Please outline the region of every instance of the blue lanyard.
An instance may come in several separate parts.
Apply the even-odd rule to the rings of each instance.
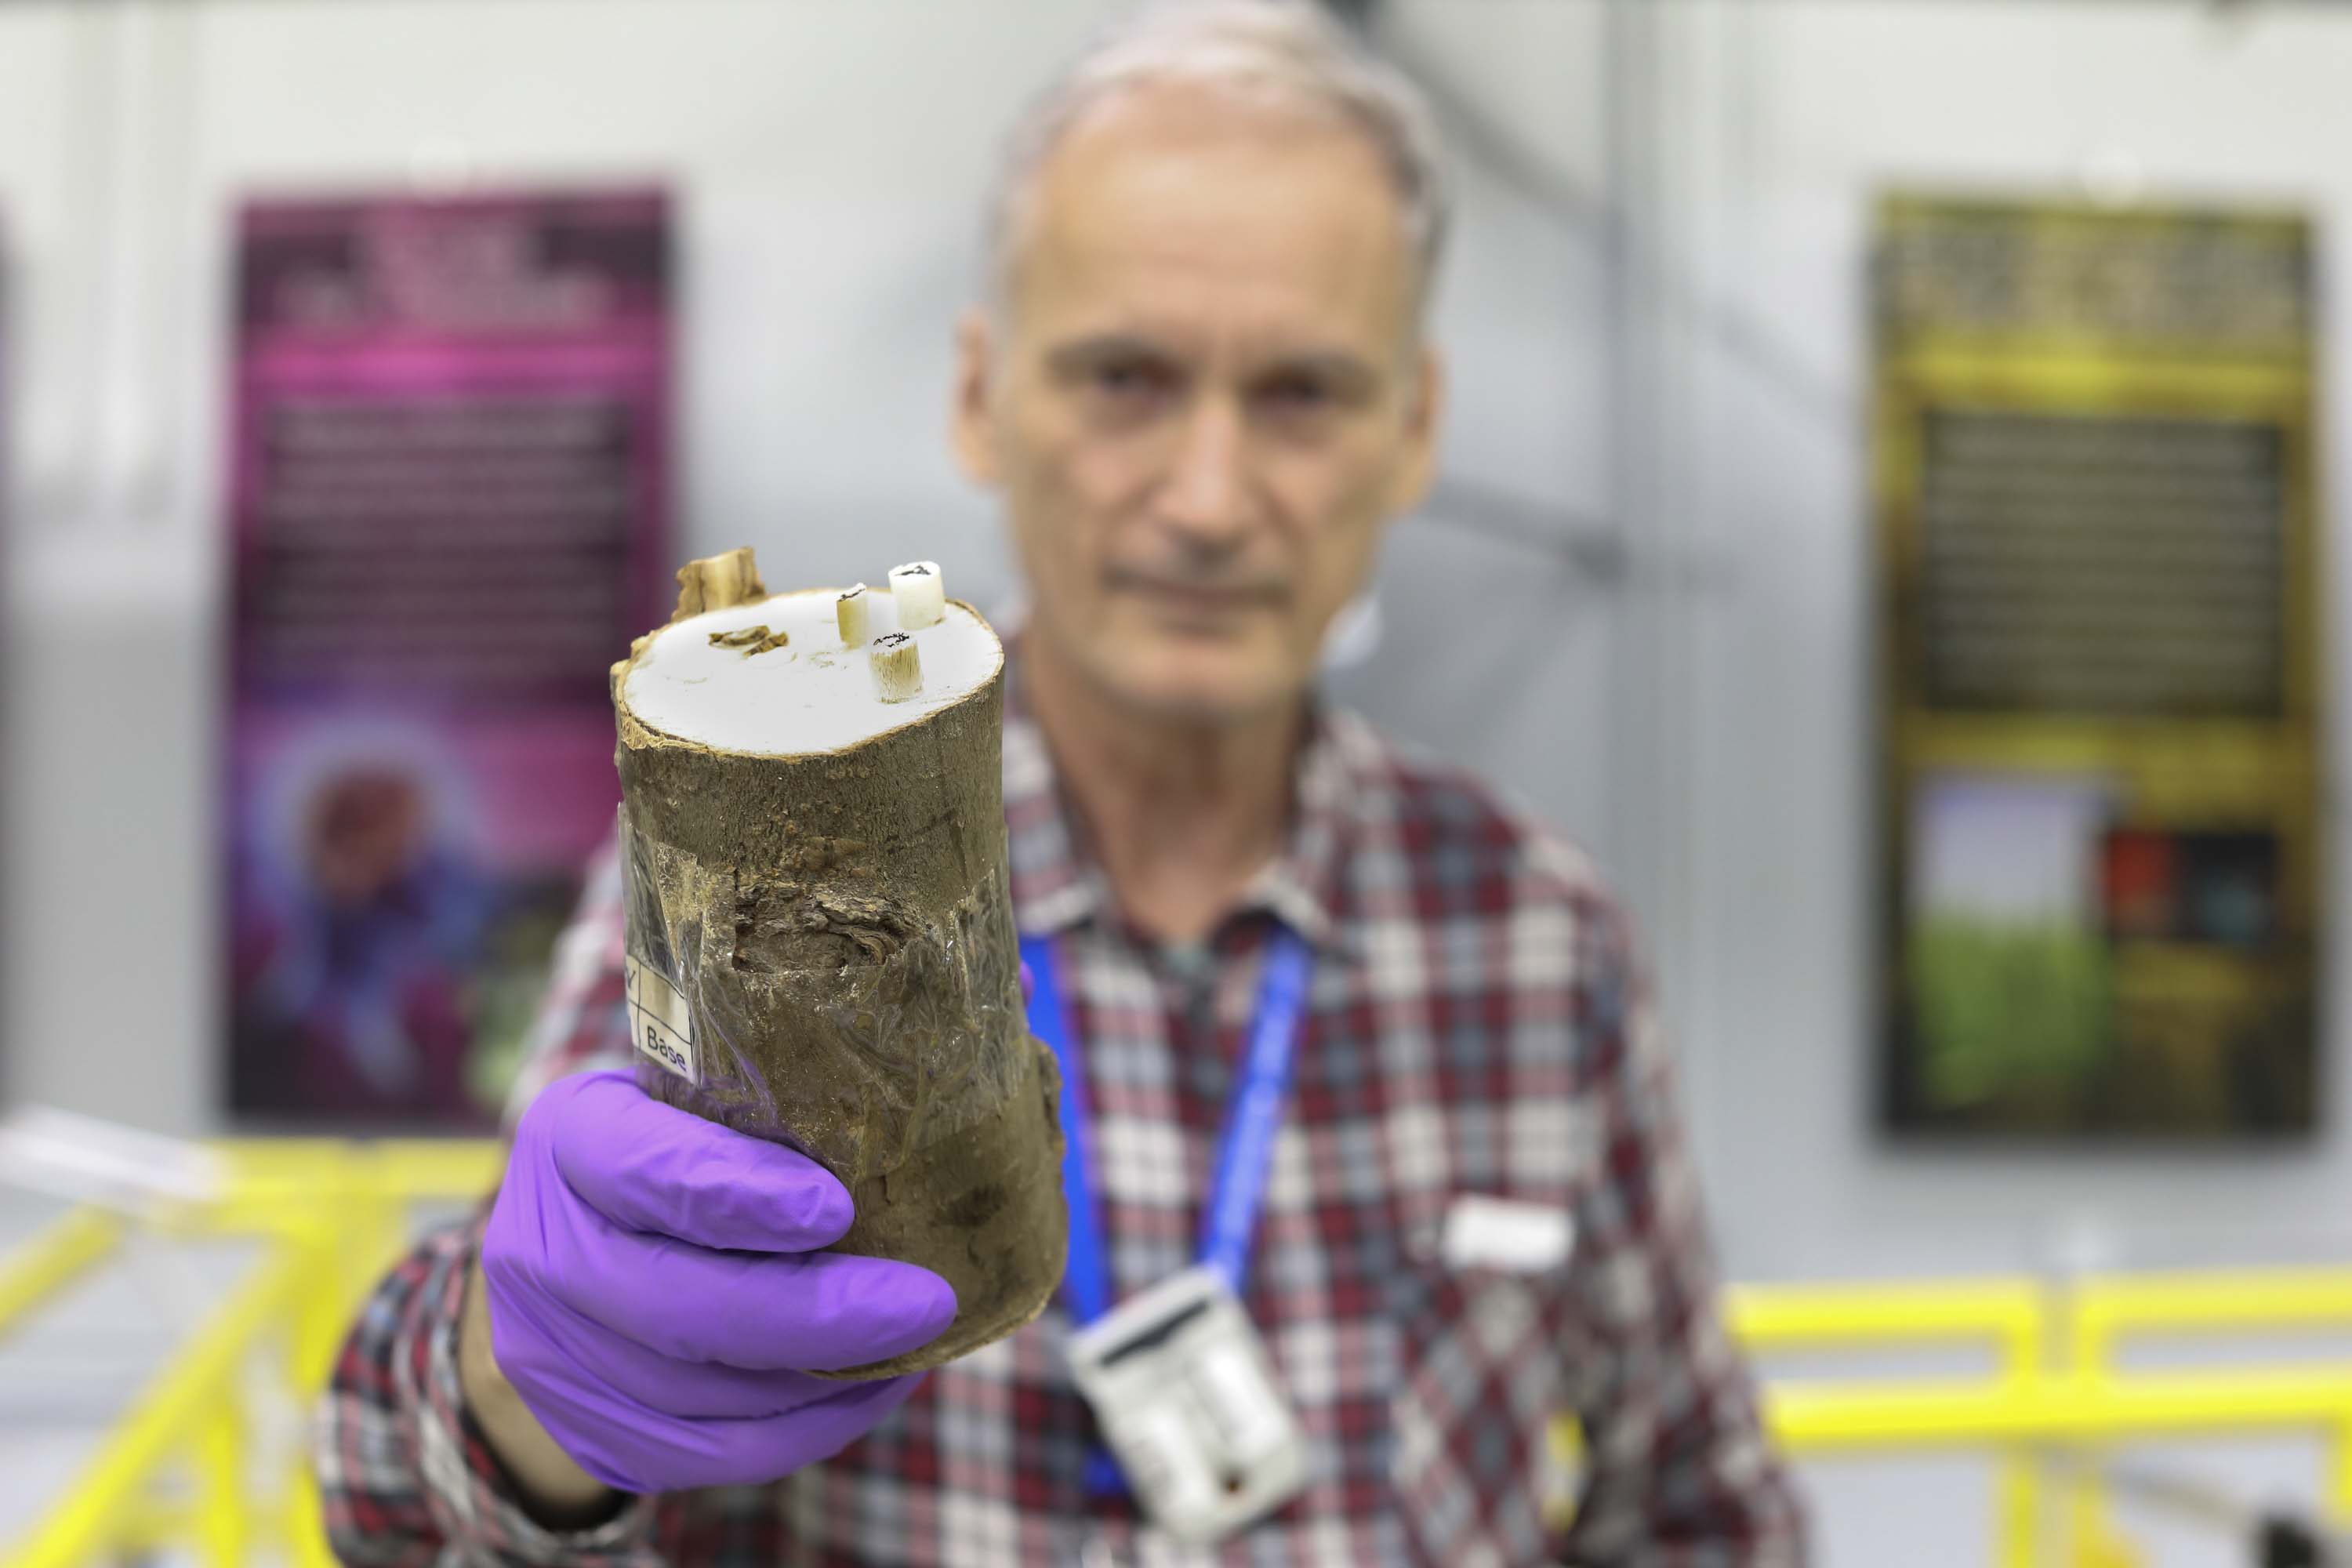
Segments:
[[[1243,1069],[1229,1107],[1200,1243],[1200,1261],[1218,1271],[1238,1296],[1244,1289],[1255,1233],[1292,1073],[1313,964],[1309,944],[1286,928],[1278,928],[1268,942],[1255,1013],[1248,1035]],[[1053,1049],[1061,1070],[1060,1119],[1066,1144],[1062,1173],[1071,1225],[1064,1293],[1074,1317],[1081,1325],[1100,1319],[1110,1308],[1110,1281],[1097,1197],[1092,1179],[1092,1135],[1082,1056],[1070,1026],[1069,1006],[1057,972],[1055,946],[1048,937],[1023,937],[1020,949],[1035,982],[1028,1014],[1032,1031]]]

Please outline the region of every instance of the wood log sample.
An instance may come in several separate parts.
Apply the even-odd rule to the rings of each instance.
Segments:
[[[876,1377],[938,1364],[1008,1333],[1038,1313],[1061,1279],[1066,1238],[1054,1058],[1028,1032],[1019,982],[1001,790],[1003,647],[969,605],[943,600],[929,562],[907,589],[767,593],[747,549],[683,568],[678,613],[614,667],[631,1020],[641,1084],[656,1098],[746,1133],[790,1143],[839,1176],[856,1202],[856,1222],[836,1249],[925,1265],[955,1288],[959,1315],[932,1346],[843,1375]]]

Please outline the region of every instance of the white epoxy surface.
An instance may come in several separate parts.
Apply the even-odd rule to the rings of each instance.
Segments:
[[[1003,647],[984,621],[966,605],[950,603],[940,622],[912,633],[921,652],[922,693],[905,701],[884,703],[877,694],[866,650],[843,647],[835,613],[839,589],[797,591],[698,616],[663,629],[627,676],[623,695],[638,721],[659,732],[737,752],[782,756],[835,752],[899,727],[971,693],[1002,668]],[[757,655],[711,642],[711,637],[761,626],[788,634],[787,645]],[[869,590],[870,632],[877,637],[898,628],[890,596]]]

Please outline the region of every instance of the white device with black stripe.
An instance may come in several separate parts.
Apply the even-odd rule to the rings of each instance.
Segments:
[[[1070,1371],[1147,1516],[1171,1534],[1192,1544],[1218,1542],[1293,1497],[1306,1484],[1307,1442],[1260,1336],[1219,1270],[1202,1265],[1163,1280],[1077,1332],[1068,1346]]]

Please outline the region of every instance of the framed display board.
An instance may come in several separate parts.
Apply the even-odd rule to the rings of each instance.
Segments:
[[[466,198],[254,202],[239,216],[230,510],[233,542],[226,808],[228,1093],[234,1113],[299,1120],[478,1123],[499,1103],[583,859],[610,833],[618,795],[606,673],[636,630],[656,620],[669,559],[670,247],[668,205],[660,192],[627,189]]]
[[[2315,1123],[2315,973],[2322,923],[2320,612],[2314,407],[2313,233],[2298,216],[1892,195],[1878,212],[1874,426],[1882,757],[1883,1121],[1899,1134],[2210,1138],[2297,1135]]]

